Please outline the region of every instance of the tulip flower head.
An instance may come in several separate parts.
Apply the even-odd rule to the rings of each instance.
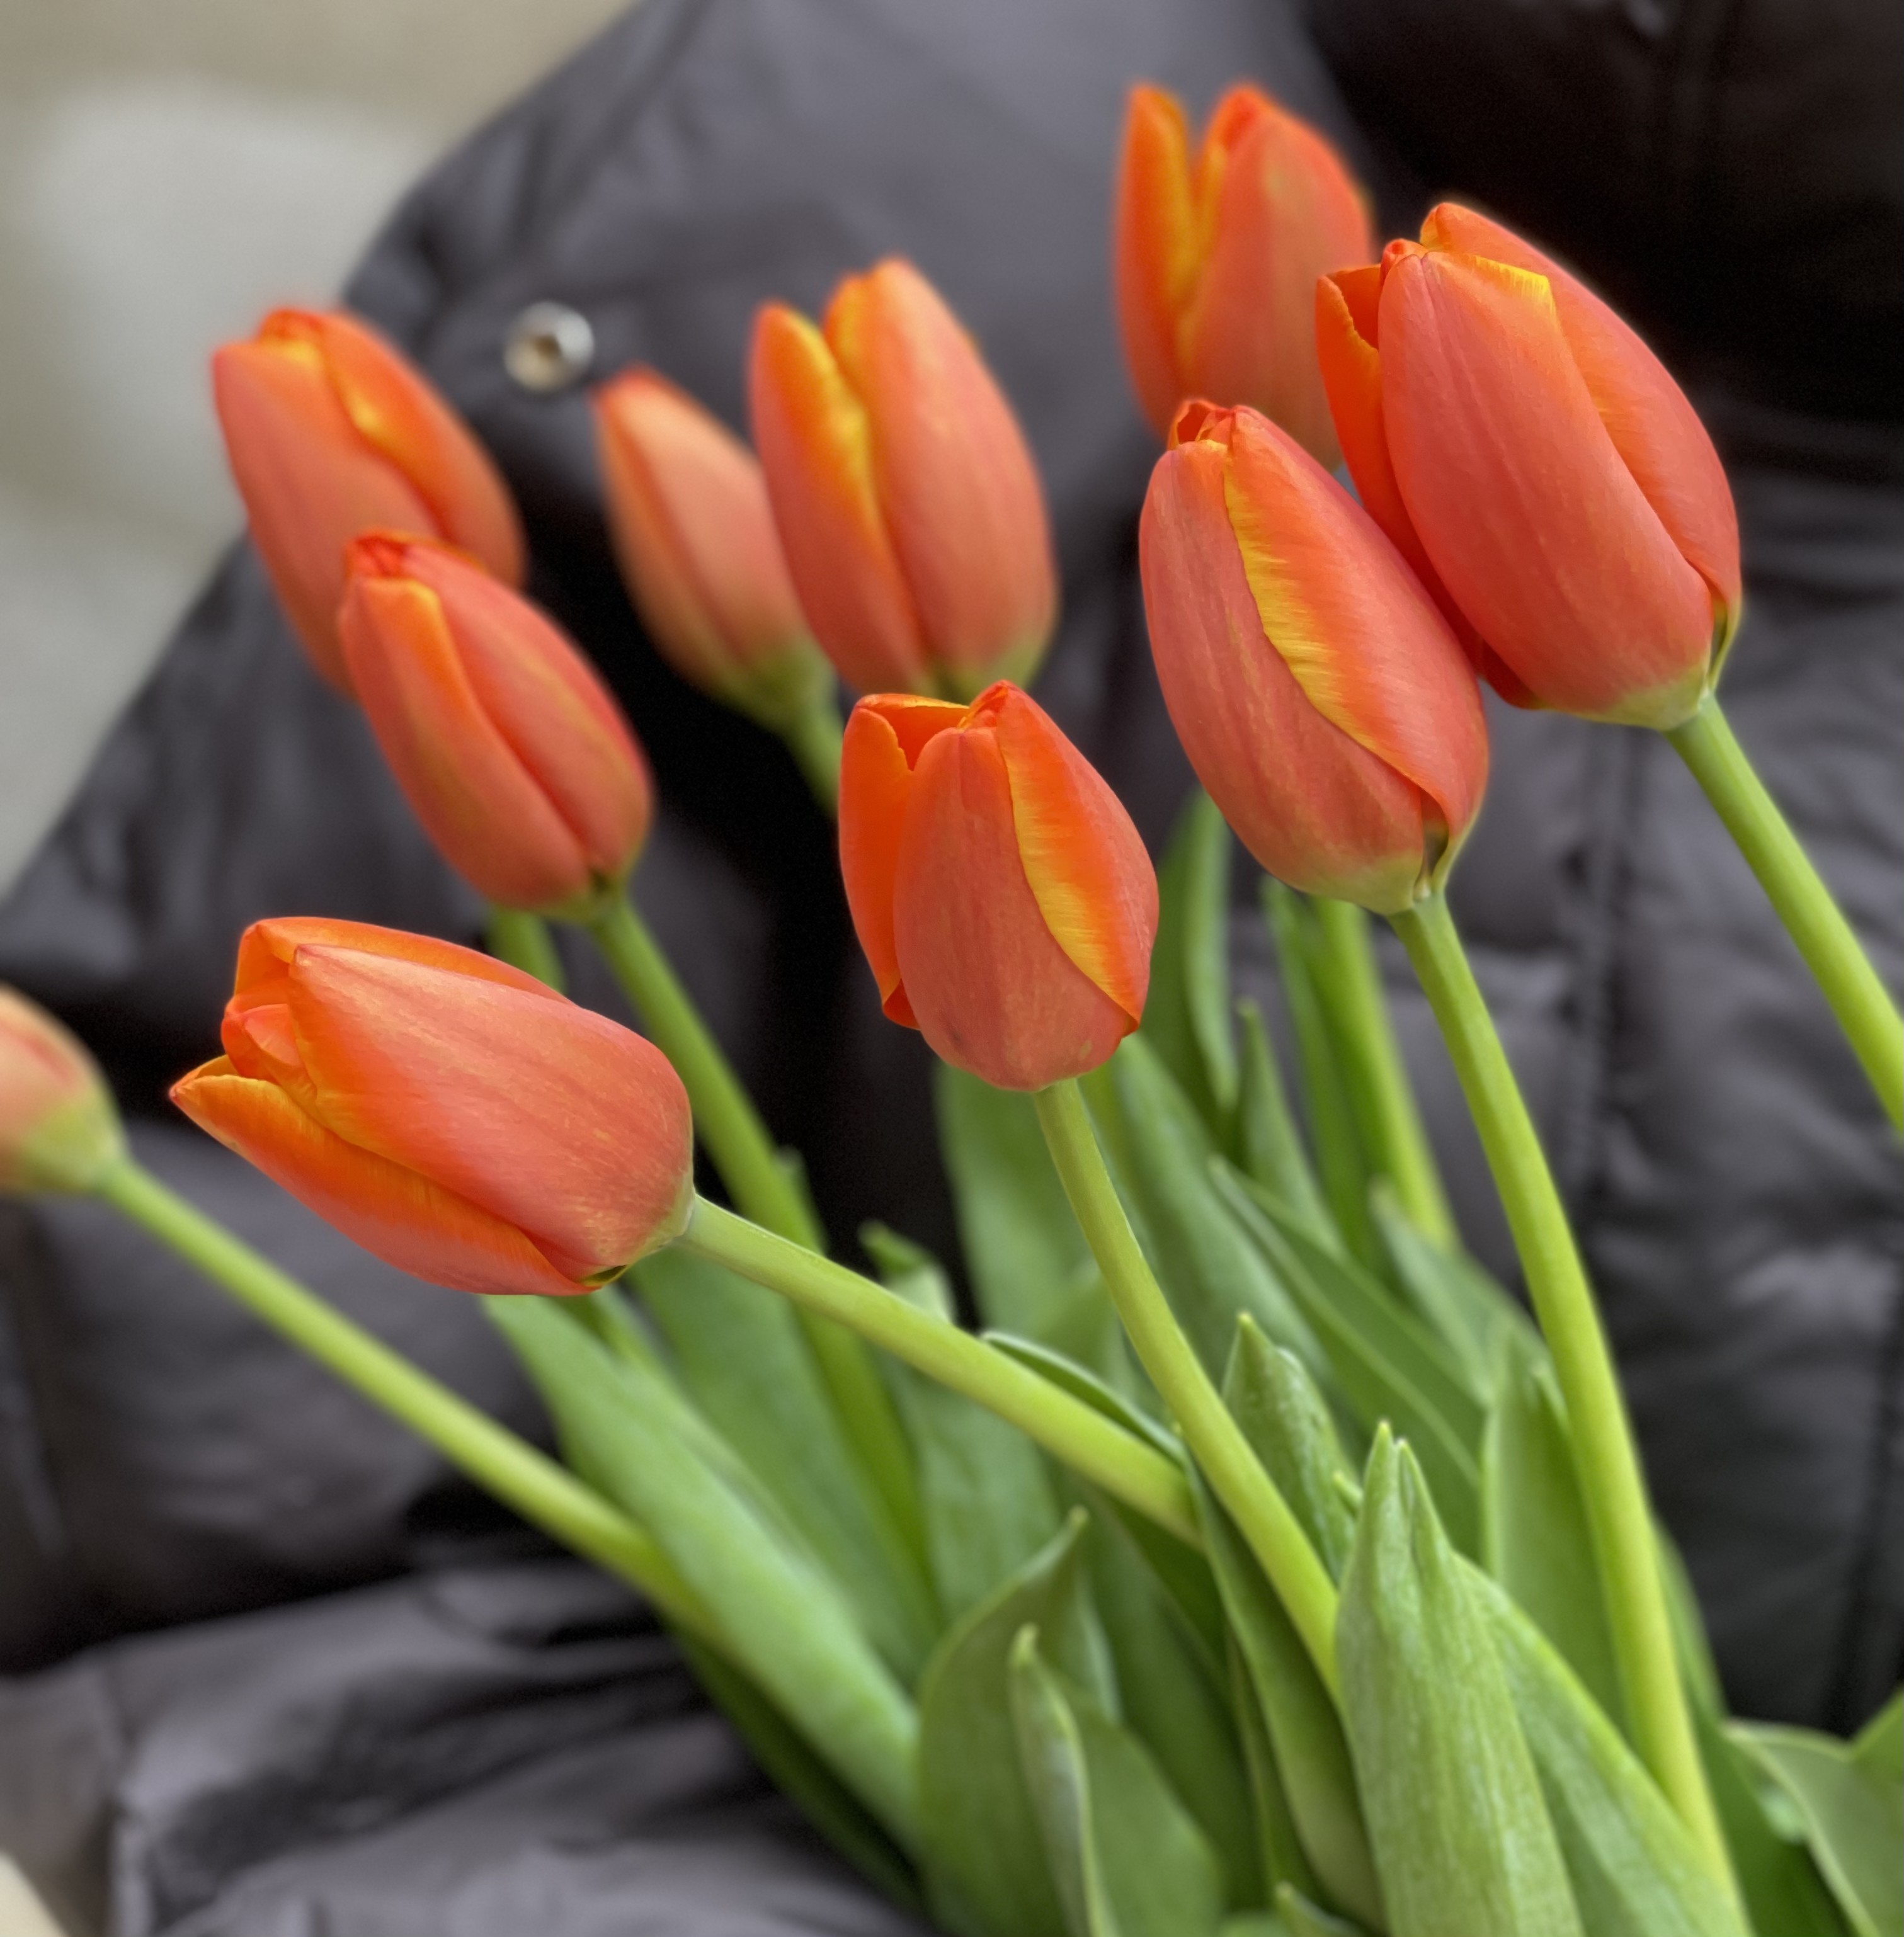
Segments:
[[[1283,427],[1323,464],[1333,466],[1339,454],[1314,352],[1314,291],[1318,276],[1367,259],[1373,247],[1366,204],[1356,181],[1327,138],[1251,85],[1232,87],[1214,110],[1193,159],[1183,106],[1166,90],[1143,84],[1130,93],[1116,193],[1114,241],[1117,302],[1131,377],[1144,411],[1160,437],[1166,437],[1181,402],[1193,396],[1256,408]]]
[[[690,683],[772,728],[782,729],[833,679],[800,611],[783,555],[758,461],[722,423],[656,371],[637,367],[596,390],[593,400],[611,533],[625,583],[659,651]]]
[[[471,1292],[569,1294],[590,1290],[680,1233],[691,1206],[692,1125],[686,1092],[667,1059],[642,1038],[497,960],[446,942],[350,922],[288,918],[255,923],[241,941],[234,991],[220,1027],[225,1053],[181,1078],[171,1094],[186,1115],[369,1251],[415,1276]]]
[[[1179,737],[1205,789],[1266,870],[1296,887],[1395,914],[1441,886],[1479,808],[1487,777],[1487,740],[1476,677],[1454,635],[1403,559],[1351,496],[1289,435],[1254,411],[1187,404],[1153,474],[1140,523],[1141,569],[1152,649],[1164,697]]]
[[[386,526],[442,538],[471,553],[511,584],[521,581],[524,548],[517,515],[499,473],[470,432],[416,368],[368,326],[344,314],[282,309],[268,316],[252,340],[223,344],[212,357],[213,390],[232,476],[246,507],[251,535],[290,622],[321,673],[341,690],[350,690],[335,631],[347,542],[365,529]]]
[[[768,305],[756,319],[749,372],[753,429],[778,527],[802,607],[820,643],[848,684],[863,693],[902,690],[967,699],[995,677],[1028,678],[1042,656],[1054,622],[1057,593],[1049,525],[1040,483],[1020,426],[975,347],[936,292],[909,263],[891,259],[840,285],[820,327],[784,305]]]
[[[124,1140],[116,1111],[99,1069],[83,1046],[52,1017],[14,990],[0,984],[0,1193],[86,1193],[124,1153]]]
[[[651,814],[651,791],[645,759],[614,699],[583,655],[540,610],[467,557],[441,543],[377,532],[352,543],[338,632],[350,678],[393,773],[423,826],[449,863],[486,898],[505,907],[580,916],[619,890],[642,847]]]
[[[1318,350],[1344,454],[1364,504],[1459,623],[1481,668],[1508,700],[1596,719],[1669,729],[1689,717],[1712,688],[1740,617],[1741,587],[1736,514],[1720,459],[1684,394],[1642,341],[1602,302],[1527,242],[1474,211],[1445,203],[1430,214],[1418,244],[1391,243],[1381,263],[1326,277],[1316,289]]]
[[[1000,681],[968,706],[902,695],[862,699],[847,724],[841,771],[839,829],[843,876],[853,919],[890,1019],[920,1029],[941,1058],[1001,1088],[1032,1090],[1098,1067],[1141,1020],[1159,911],[1156,878],[1141,838],[1116,796],[1041,708],[1017,687]]]

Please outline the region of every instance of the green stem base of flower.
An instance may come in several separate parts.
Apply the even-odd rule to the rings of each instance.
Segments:
[[[559,993],[565,990],[563,967],[547,923],[541,917],[523,911],[492,905],[486,924],[485,938],[489,952],[495,957],[533,976]]]
[[[837,817],[844,726],[832,683],[829,677],[778,730],[817,803],[829,817]]]
[[[1339,1690],[1334,1633],[1337,1598],[1333,1583],[1293,1511],[1251,1448],[1178,1325],[1141,1250],[1107,1169],[1084,1099],[1075,1080],[1066,1079],[1034,1095],[1038,1119],[1063,1187],[1133,1347],[1171,1413],[1211,1488],[1263,1569],[1332,1696]]]
[[[1867,957],[1851,928],[1733,735],[1715,696],[1708,696],[1696,714],[1666,735],[1703,790],[1754,872],[1830,1005],[1894,1127],[1904,1131],[1904,1018]]]
[[[1716,1875],[1733,1889],[1730,1857],[1706,1781],[1675,1651],[1651,1508],[1630,1422],[1590,1284],[1541,1144],[1443,898],[1436,894],[1390,920],[1407,950],[1446,1041],[1497,1186],[1567,1408],[1578,1472],[1606,1606],[1630,1732],[1636,1748],[1698,1842]]]
[[[111,1170],[97,1186],[98,1196],[189,1263],[268,1326],[313,1357],[373,1404],[411,1428],[465,1475],[557,1541],[636,1587],[671,1624],[722,1654],[726,1650],[717,1626],[650,1535],[564,1469],[425,1373],[306,1289],[129,1158]]]

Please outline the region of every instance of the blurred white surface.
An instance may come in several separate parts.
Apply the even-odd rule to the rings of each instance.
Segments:
[[[61,1933],[17,1870],[3,1854],[0,1854],[0,1931],[8,1937],[62,1937]]]
[[[0,0],[0,893],[16,875],[240,517],[223,470],[204,374],[208,352],[278,302],[327,301],[392,203],[435,154],[620,9],[623,0],[305,0],[296,8],[248,0]]]

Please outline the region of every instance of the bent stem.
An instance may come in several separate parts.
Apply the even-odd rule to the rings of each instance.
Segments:
[[[202,1272],[264,1323],[318,1361],[369,1401],[414,1430],[467,1476],[553,1538],[636,1587],[673,1626],[725,1655],[728,1649],[717,1625],[647,1532],[553,1461],[374,1338],[127,1157],[97,1185],[97,1195]]]
[[[1895,1128],[1904,1131],[1904,1020],[1833,898],[1733,733],[1715,696],[1708,696],[1693,717],[1666,734],[1724,822],[1825,996]]]
[[[541,917],[523,911],[492,904],[486,923],[485,939],[489,952],[497,959],[531,975],[559,993],[564,992],[565,985],[562,966],[547,923]]]
[[[797,1181],[790,1159],[776,1149],[755,1108],[647,928],[625,896],[617,896],[591,926],[591,932],[652,1038],[678,1073],[690,1098],[696,1132],[737,1206],[748,1220],[814,1253],[823,1251],[823,1236]],[[802,1308],[802,1329],[848,1439],[909,1549],[922,1558],[925,1551],[923,1518],[914,1478],[911,1453],[893,1399],[858,1339]]]
[[[1202,1545],[1193,1500],[1184,1476],[1172,1461],[1106,1417],[947,1320],[933,1316],[849,1269],[697,1197],[679,1245],[786,1297],[802,1310],[852,1329],[866,1340],[1018,1427],[1058,1460],[1193,1547]]]
[[[1630,1731],[1636,1750],[1698,1842],[1711,1869],[1729,1890],[1734,1890],[1729,1855],[1705,1778],[1677,1660],[1646,1487],[1608,1345],[1568,1220],[1532,1122],[1442,896],[1434,894],[1390,920],[1407,950],[1442,1032],[1490,1163],[1566,1402],[1578,1472],[1605,1602]]]
[[[1296,1517],[1229,1412],[1178,1324],[1141,1250],[1110,1177],[1076,1080],[1066,1079],[1034,1094],[1039,1122],[1069,1201],[1132,1342],[1212,1490],[1262,1566],[1332,1696],[1339,1696],[1334,1634],[1337,1597],[1332,1582]]]

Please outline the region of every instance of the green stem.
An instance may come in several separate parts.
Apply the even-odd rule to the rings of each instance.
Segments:
[[[486,940],[490,953],[498,959],[533,976],[559,993],[565,988],[562,963],[546,922],[538,917],[523,911],[492,905],[486,926]]]
[[[1332,1696],[1339,1690],[1333,1638],[1337,1599],[1333,1583],[1296,1517],[1229,1412],[1178,1324],[1140,1249],[1109,1175],[1075,1079],[1066,1079],[1034,1095],[1039,1121],[1066,1192],[1131,1341],[1213,1491],[1262,1566]]]
[[[777,1150],[755,1108],[647,928],[626,898],[617,896],[592,925],[592,933],[651,1037],[679,1074],[691,1102],[696,1131],[736,1205],[747,1218],[814,1253],[824,1250],[823,1238],[788,1159]],[[925,1552],[923,1516],[917,1493],[911,1448],[892,1399],[870,1355],[852,1335],[802,1309],[802,1330],[849,1441],[908,1546],[918,1556]]]
[[[851,1329],[867,1341],[1016,1426],[1062,1462],[1190,1545],[1201,1545],[1193,1503],[1184,1475],[1169,1460],[1099,1412],[959,1326],[911,1305],[895,1293],[838,1264],[697,1198],[687,1230],[676,1243],[786,1297],[802,1308]]]
[[[829,677],[778,729],[817,801],[829,817],[837,817],[843,726],[832,681]]]
[[[1393,918],[1445,1036],[1505,1208],[1532,1299],[1561,1386],[1634,1747],[1696,1839],[1715,1874],[1732,1888],[1730,1862],[1705,1778],[1676,1658],[1647,1489],[1609,1347],[1568,1220],[1531,1120],[1443,898],[1436,894]]]
[[[129,1157],[111,1170],[97,1187],[99,1196],[210,1278],[259,1319],[328,1368],[347,1384],[416,1432],[468,1476],[544,1532],[638,1588],[672,1624],[725,1654],[719,1627],[649,1535],[564,1469],[375,1338],[206,1216]]]
[[[1758,880],[1830,1005],[1894,1126],[1904,1131],[1904,1020],[1838,905],[1741,747],[1714,696],[1708,696],[1694,716],[1666,735],[1702,788]]]
[[[1364,910],[1351,903],[1320,897],[1312,903],[1334,972],[1319,991],[1338,1019],[1339,1038],[1352,1072],[1352,1084],[1367,1117],[1366,1137],[1379,1169],[1387,1173],[1401,1207],[1420,1232],[1445,1250],[1458,1244],[1457,1232],[1394,1032]]]

